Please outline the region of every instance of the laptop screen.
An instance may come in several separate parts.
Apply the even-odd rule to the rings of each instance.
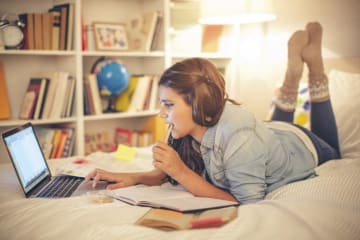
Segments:
[[[8,150],[13,163],[22,186],[26,194],[35,186],[47,177],[51,175],[50,174],[46,161],[44,157],[40,146],[37,139],[33,128],[31,124],[27,124],[22,127],[16,129],[10,133],[3,136],[5,144]]]

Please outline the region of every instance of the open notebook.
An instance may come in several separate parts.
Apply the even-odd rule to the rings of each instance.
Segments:
[[[35,132],[33,125],[30,123],[26,123],[26,124],[3,133],[2,137],[16,173],[20,184],[26,197],[37,197],[58,198],[74,196],[80,195],[90,191],[105,189],[107,183],[101,182],[96,189],[92,188],[91,183],[84,183],[82,177],[63,175],[53,177],[48,166]]]

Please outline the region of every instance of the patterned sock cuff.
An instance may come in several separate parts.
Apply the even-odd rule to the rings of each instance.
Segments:
[[[288,95],[280,94],[275,100],[275,102],[276,106],[284,111],[290,112],[294,111],[296,107],[296,103],[297,95]]]
[[[309,80],[310,78],[309,85],[309,90],[310,100],[313,102],[320,102],[325,101],[329,99],[329,93],[328,80],[325,74],[320,77],[316,77],[309,75]]]

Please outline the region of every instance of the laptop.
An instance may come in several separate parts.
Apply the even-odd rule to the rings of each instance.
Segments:
[[[59,198],[82,195],[90,191],[96,191],[105,189],[107,184],[106,182],[102,182],[94,189],[91,182],[87,183],[83,182],[84,178],[75,176],[67,175],[52,176],[35,132],[33,125],[29,122],[21,126],[14,128],[3,133],[2,136],[4,143],[16,173],[20,184],[26,197]]]

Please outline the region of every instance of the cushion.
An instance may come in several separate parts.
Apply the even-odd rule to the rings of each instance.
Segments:
[[[330,95],[338,128],[340,151],[343,158],[351,158],[360,157],[360,74],[344,72],[337,70],[331,70],[328,76],[329,78]]]

